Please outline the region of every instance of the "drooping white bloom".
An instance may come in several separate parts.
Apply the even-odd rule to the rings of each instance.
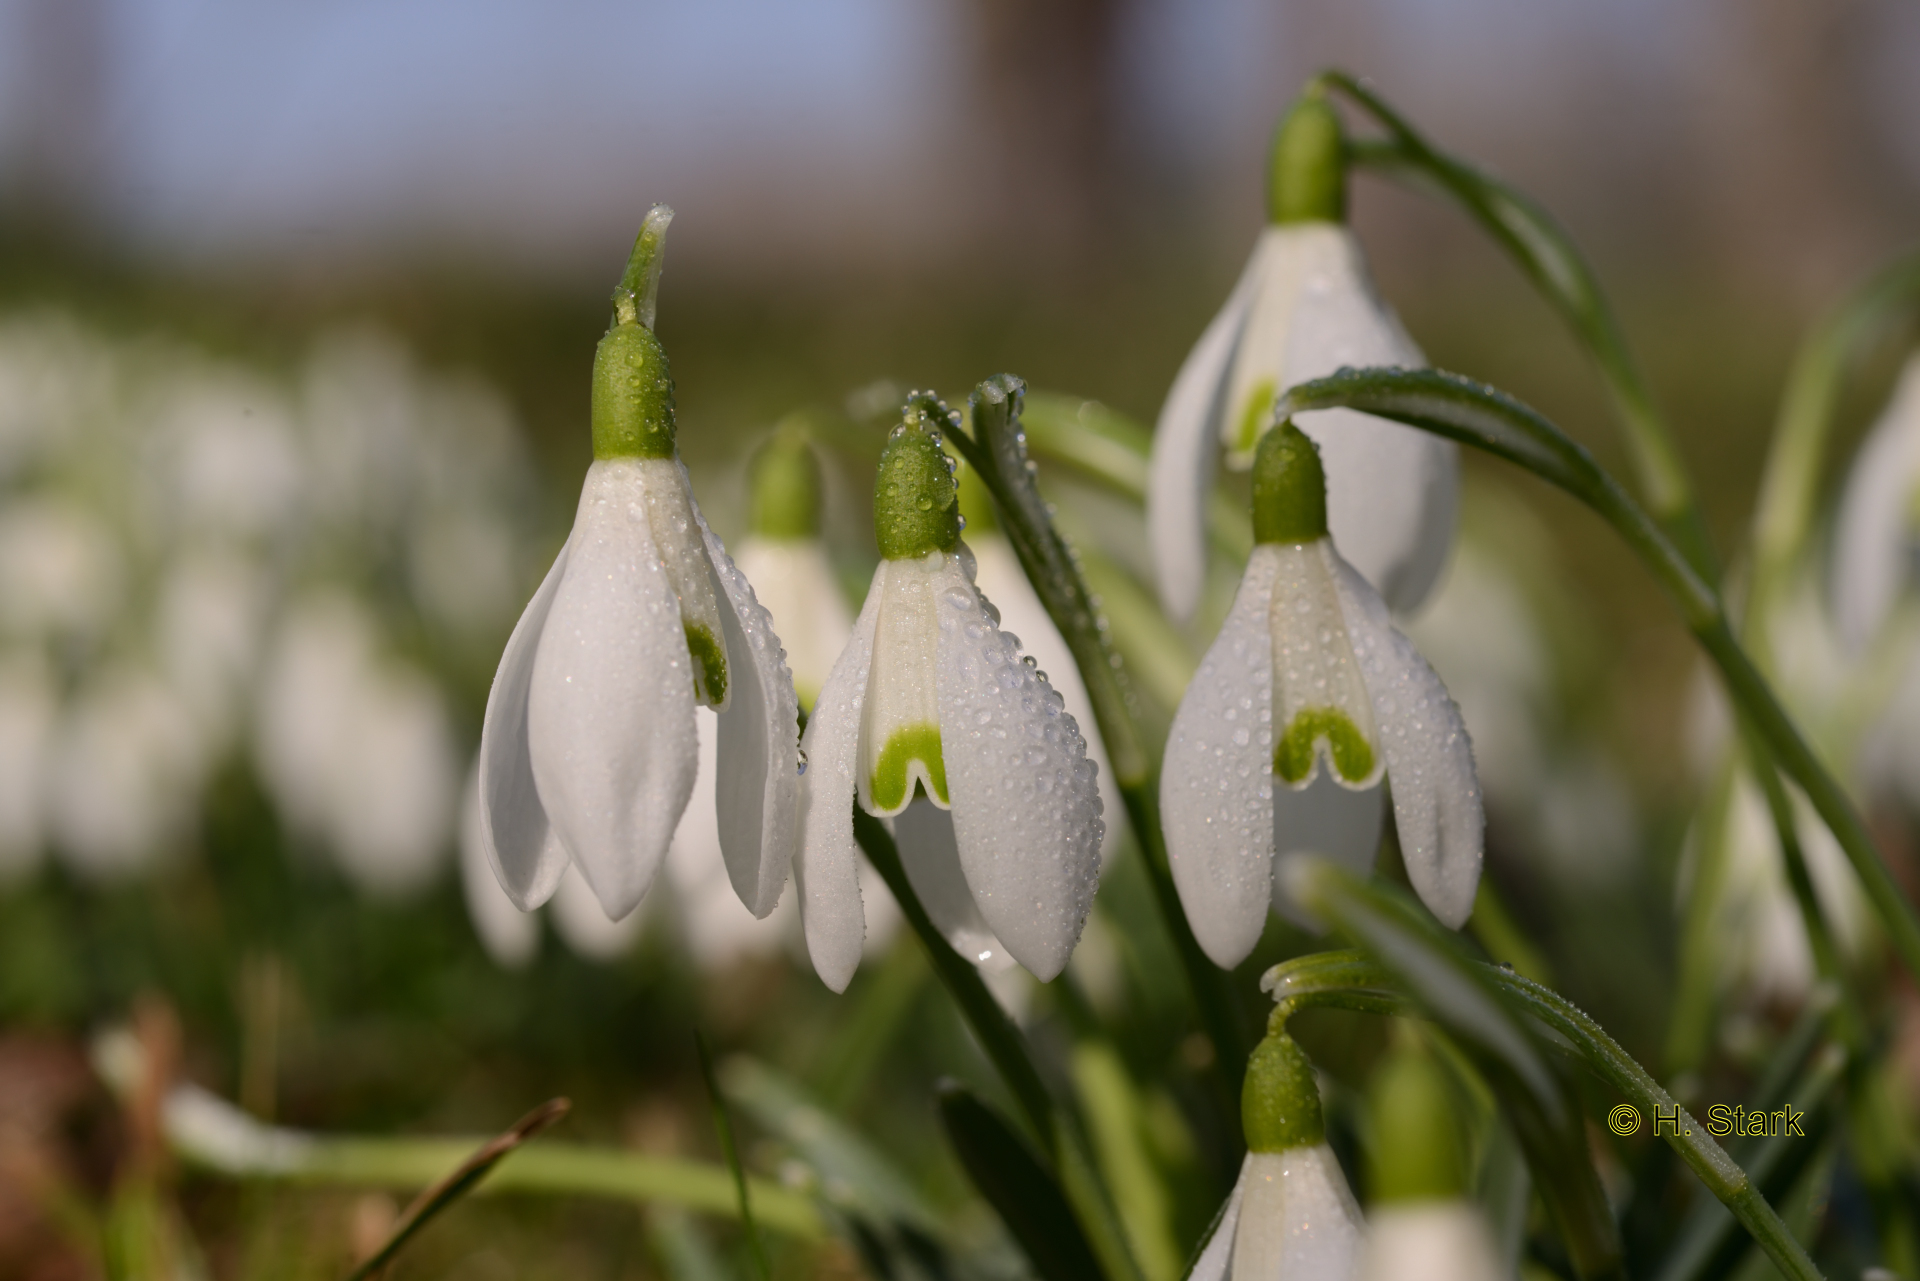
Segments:
[[[167,684],[151,672],[130,664],[100,669],[68,707],[54,739],[48,778],[48,819],[55,845],[79,873],[106,881],[142,871],[188,834],[196,818],[194,796],[205,763],[189,712]]]
[[[616,302],[616,318],[595,355],[593,419],[594,451],[572,533],[508,640],[489,698],[480,747],[483,831],[495,871],[514,902],[529,909],[551,897],[569,866],[576,866],[608,916],[617,920],[634,910],[651,884],[693,789],[698,766],[695,706],[710,705],[719,713],[716,803],[721,847],[734,889],[757,917],[773,911],[791,860],[799,798],[796,700],[784,656],[765,609],[701,516],[676,450],[671,381],[664,352],[651,330],[660,238],[670,212],[651,211]]]
[[[1365,1223],[1336,1156],[1326,1142],[1320,1102],[1309,1063],[1283,1031],[1264,1038],[1251,1057],[1242,1090],[1248,1154],[1213,1235],[1189,1274],[1189,1281],[1351,1281],[1363,1241]]]
[[[1299,851],[1365,870],[1376,851],[1382,816],[1381,781],[1390,777],[1397,832],[1409,880],[1436,917],[1456,929],[1471,912],[1482,858],[1483,811],[1470,746],[1459,712],[1431,669],[1393,624],[1379,595],[1341,556],[1328,536],[1323,481],[1315,445],[1289,424],[1263,440],[1255,470],[1255,548],[1231,611],[1176,712],[1165,756],[1161,800],[1173,876],[1197,940],[1215,963],[1231,968],[1253,950],[1272,900],[1288,906],[1275,874],[1276,860]]]
[[[1914,580],[1915,547],[1920,544],[1920,355],[1909,357],[1893,396],[1858,451],[1840,501],[1832,551],[1832,602],[1842,637],[1856,654],[1865,648],[1884,623],[1901,592]]]
[[[1034,975],[1049,980],[1064,967],[1092,902],[1104,828],[1093,763],[1060,695],[1019,651],[975,586],[972,556],[961,543],[954,482],[938,436],[945,410],[922,412],[916,399],[886,445],[876,483],[875,524],[883,557],[847,647],[834,667],[806,729],[802,853],[796,868],[808,948],[816,969],[828,987],[843,991],[861,955],[863,920],[851,810],[855,799],[867,813],[905,823],[901,853],[910,873],[964,885],[985,930]],[[918,839],[919,817],[905,814],[917,791],[951,816],[954,867],[947,866],[944,846]],[[987,947],[970,933],[961,946]]]
[[[432,683],[411,665],[379,652],[377,624],[363,604],[341,592],[320,592],[296,601],[279,627],[263,671],[255,737],[256,759],[264,781],[294,828],[323,843],[357,886],[394,897],[419,890],[439,871],[454,825],[458,778],[444,705]]]
[[[1343,222],[1338,127],[1325,103],[1302,102],[1280,134],[1274,172],[1281,177],[1299,171],[1285,163],[1285,149],[1318,146],[1331,173],[1331,201],[1301,203],[1294,192],[1276,190],[1269,224],[1226,304],[1203,333],[1172,384],[1156,425],[1148,490],[1148,520],[1162,602],[1175,618],[1190,618],[1198,604],[1207,571],[1205,515],[1213,485],[1216,451],[1224,448],[1230,467],[1249,467],[1259,439],[1271,426],[1274,401],[1291,385],[1334,373],[1343,366],[1420,366],[1425,359],[1371,286],[1358,243]],[[1454,527],[1458,481],[1457,447],[1453,443],[1370,415],[1341,409],[1301,415],[1298,423],[1325,451],[1330,526],[1344,554],[1396,612],[1412,610],[1422,602],[1444,563]]]
[[[823,546],[818,539],[772,539],[754,534],[741,541],[736,562],[776,625],[785,647],[799,706],[811,709],[852,629],[853,619]]]

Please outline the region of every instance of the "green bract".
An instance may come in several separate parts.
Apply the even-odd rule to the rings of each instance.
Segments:
[[[591,417],[594,456],[598,461],[619,458],[673,458],[676,452],[673,386],[669,364],[662,345],[652,331],[666,228],[672,217],[672,210],[657,204],[647,213],[620,283],[613,295],[616,316],[597,347],[593,371]]]
[[[1439,1064],[1427,1053],[1411,1048],[1394,1053],[1376,1073],[1371,1090],[1370,1197],[1375,1201],[1439,1200],[1466,1194],[1466,1171],[1456,1104]]]
[[[908,403],[907,420],[893,430],[884,448],[876,477],[874,516],[876,538],[881,555],[888,560],[915,559],[936,551],[952,551],[959,542],[960,526],[957,488],[952,464],[942,449],[938,428],[916,400]]]
[[[1306,222],[1344,222],[1346,209],[1344,140],[1339,116],[1316,84],[1303,94],[1278,128],[1270,160],[1268,200],[1269,221],[1275,225]]]
[[[820,468],[805,429],[790,421],[780,425],[753,457],[749,477],[752,532],[760,537],[779,540],[799,540],[817,537],[820,523]]]
[[[1311,1064],[1292,1038],[1283,1031],[1272,1032],[1255,1047],[1248,1061],[1242,1089],[1242,1122],[1247,1149],[1256,1153],[1277,1152],[1316,1145],[1324,1140],[1324,1122],[1318,1090]]]
[[[1317,445],[1289,420],[1260,439],[1252,475],[1252,517],[1256,544],[1307,543],[1327,536],[1326,483]]]

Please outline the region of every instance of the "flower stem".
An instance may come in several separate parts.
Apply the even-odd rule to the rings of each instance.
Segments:
[[[1474,962],[1484,980],[1534,1019],[1565,1039],[1598,1074],[1620,1091],[1645,1117],[1677,1118],[1677,1122],[1654,1127],[1717,1199],[1724,1203],[1786,1278],[1796,1281],[1819,1281],[1821,1274],[1799,1242],[1745,1172],[1670,1095],[1591,1018],[1558,994],[1501,966]],[[1267,983],[1281,1011],[1311,1004],[1379,1013],[1407,1013],[1410,1006],[1387,970],[1356,951],[1311,954],[1274,968]]]
[[[1099,1180],[1085,1142],[1071,1114],[1059,1106],[1040,1075],[1021,1033],[993,996],[974,965],[954,951],[927,914],[906,875],[896,845],[884,825],[854,805],[854,837],[887,884],[907,920],[924,945],[935,970],[1049,1156],[1069,1204],[1110,1281],[1142,1281],[1109,1194]]]
[[[1318,81],[1343,93],[1388,131],[1384,142],[1349,144],[1351,163],[1393,175],[1417,174],[1459,203],[1516,263],[1546,301],[1559,313],[1596,363],[1610,396],[1652,516],[1696,569],[1707,578],[1717,577],[1714,557],[1692,483],[1676,443],[1655,403],[1614,313],[1593,272],[1569,236],[1546,211],[1528,197],[1433,146],[1413,125],[1374,91],[1347,72],[1333,69],[1320,73]]]

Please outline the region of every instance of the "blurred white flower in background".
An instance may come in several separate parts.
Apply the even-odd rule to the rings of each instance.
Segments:
[[[192,839],[206,781],[235,757],[251,760],[285,827],[325,852],[364,891],[395,897],[430,884],[453,845],[459,759],[437,658],[486,651],[499,643],[537,558],[530,553],[530,475],[506,404],[481,382],[422,370],[398,342],[368,329],[323,336],[294,377],[281,377],[161,339],[110,340],[61,315],[31,314],[0,321],[0,880],[28,874],[50,849],[85,877],[127,877]]]

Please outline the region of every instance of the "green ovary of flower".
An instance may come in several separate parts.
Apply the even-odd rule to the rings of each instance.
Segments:
[[[906,802],[911,784],[909,770],[910,763],[917,759],[925,766],[933,798],[944,807],[949,803],[939,729],[937,725],[923,723],[896,730],[887,741],[879,754],[870,783],[869,793],[874,805],[884,811],[896,810]]]
[[[1345,783],[1359,785],[1372,774],[1375,760],[1373,747],[1346,713],[1335,707],[1317,707],[1303,710],[1294,717],[1281,736],[1274,755],[1273,772],[1290,785],[1305,782],[1313,770],[1317,743],[1323,739],[1327,744],[1334,770]]]
[[[1275,398],[1276,386],[1274,380],[1269,378],[1257,382],[1249,392],[1240,416],[1235,445],[1236,453],[1252,453],[1266,427],[1270,425]]]
[[[694,687],[696,703],[715,707],[725,701],[728,681],[727,665],[724,649],[706,627],[696,623],[684,623],[683,628],[693,668]]]

